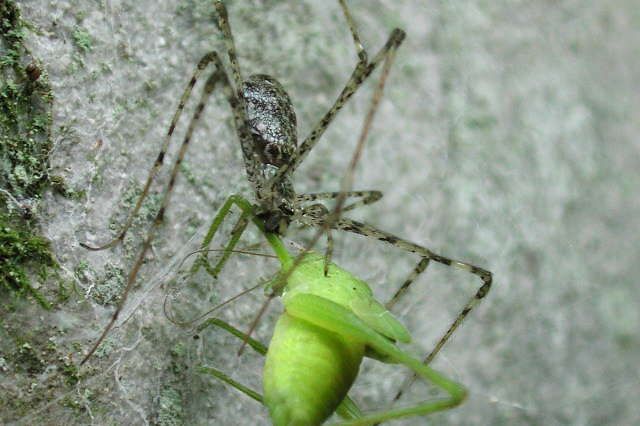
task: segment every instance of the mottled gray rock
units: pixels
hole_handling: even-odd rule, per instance
[[[458,409],[429,418],[433,424],[472,425],[634,425],[640,421],[638,361],[640,354],[638,216],[640,177],[640,89],[640,17],[636,1],[487,2],[355,1],[349,3],[367,49],[373,55],[396,25],[408,33],[400,50],[356,179],[356,188],[383,190],[384,200],[353,215],[452,257],[473,262],[494,272],[494,288],[433,364],[469,387],[470,399]],[[53,165],[72,187],[85,190],[88,198],[79,202],[51,196],[45,201],[45,231],[67,271],[87,263],[76,283],[80,294],[52,313],[36,312],[37,327],[56,327],[56,344],[70,348],[76,363],[105,325],[113,309],[96,304],[97,286],[117,283],[108,268],[127,268],[144,228],[138,227],[124,246],[93,254],[79,247],[79,241],[102,242],[110,237],[109,224],[122,221],[153,160],[184,86],[199,58],[208,50],[224,51],[210,1],[188,0],[173,2],[114,0],[104,2],[22,0],[22,13],[40,32],[28,36],[28,44],[47,69],[55,93]],[[170,323],[162,312],[164,272],[172,276],[181,257],[198,244],[189,238],[209,221],[226,196],[237,191],[248,194],[238,143],[232,132],[229,109],[223,96],[215,96],[198,128],[166,220],[127,311],[132,319],[112,334],[107,357],[95,357],[72,393],[46,391],[60,400],[36,399],[26,418],[5,417],[26,424],[135,424],[242,425],[269,424],[264,408],[194,370],[202,360],[234,374],[259,389],[261,361],[250,352],[237,359],[238,343],[212,331],[193,342],[192,333]],[[286,86],[298,113],[298,135],[305,135],[338,94],[357,60],[338,2],[229,1],[229,13],[244,74],[270,73]],[[419,355],[429,350],[477,286],[476,278],[435,266],[420,279],[396,310],[416,339],[408,349]],[[372,80],[344,110],[295,177],[298,192],[337,190],[358,134],[374,84]],[[413,265],[412,257],[359,237],[337,234],[336,261],[368,280],[382,299],[388,298]],[[274,271],[275,264],[249,257],[237,257],[216,284],[210,282],[174,303],[193,316]],[[366,408],[384,408],[406,372],[367,361],[353,394]],[[245,329],[262,300],[259,291],[219,314]],[[278,304],[256,333],[266,342]],[[424,399],[426,388],[415,385],[405,401]],[[291,230],[290,238],[301,243],[307,233]],[[43,392],[41,375],[34,377],[34,393]],[[179,141],[187,124],[184,119],[175,133]],[[410,419],[401,424],[424,424],[424,419]]]

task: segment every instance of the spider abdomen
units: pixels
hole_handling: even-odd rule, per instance
[[[290,161],[295,152],[297,143],[296,116],[290,99],[283,87],[278,81],[267,75],[260,74],[250,76],[243,84],[242,93],[245,103],[247,122],[254,141],[254,152],[258,153],[262,162],[278,168]]]

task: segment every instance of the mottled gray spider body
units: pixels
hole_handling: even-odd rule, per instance
[[[243,82],[241,92],[245,102],[246,117],[253,144],[251,149],[255,154],[254,159],[258,173],[254,178],[255,196],[258,208],[255,214],[263,221],[266,232],[273,232],[281,235],[285,234],[294,212],[295,193],[291,174],[287,173],[269,186],[270,181],[284,165],[290,163],[295,154],[297,146],[296,115],[289,97],[282,85],[271,76],[260,74],[251,76]]]

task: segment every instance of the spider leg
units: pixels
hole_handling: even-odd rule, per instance
[[[427,248],[403,239],[367,224],[346,218],[341,218],[332,223],[332,228],[354,233],[379,240],[405,251],[417,254],[422,257],[402,285],[396,292],[386,306],[389,307],[396,303],[398,299],[409,287],[416,278],[425,270],[431,261],[464,270],[479,277],[482,283],[476,292],[468,301],[430,353],[422,360],[426,364],[431,362],[473,309],[489,292],[492,284],[492,273],[482,268],[460,261],[436,254]],[[398,400],[404,392],[418,376],[414,375],[401,387],[394,398],[394,401]],[[324,226],[324,219],[316,219],[316,226]]]
[[[328,272],[330,264],[333,254],[334,246],[334,242],[332,233],[330,229],[326,231],[327,239],[327,247],[325,251],[324,262],[324,277],[328,276]]]
[[[340,211],[348,211],[364,205],[371,204],[381,199],[383,194],[379,191],[345,191],[329,192],[302,194],[297,196],[295,200],[297,204],[314,201],[340,199],[345,200],[348,198],[360,198],[360,200],[354,202],[340,209]],[[325,277],[328,273],[328,269],[332,259],[334,242],[330,227],[326,226],[323,232],[327,234],[327,247],[325,251]],[[328,210],[322,204],[316,204],[302,209],[302,216],[308,215],[316,218],[328,215]]]
[[[374,117],[382,97],[386,80],[388,76],[396,53],[392,51],[385,58],[381,75],[373,95],[369,109],[363,123],[363,127],[349,165],[341,183],[341,192],[336,201],[333,212],[327,218],[323,224],[324,232],[330,233],[330,230],[334,223],[340,218],[346,201],[347,193],[353,186],[356,167],[361,157],[368,134],[372,126]],[[328,249],[332,249],[332,245],[328,247],[325,256],[325,277],[327,274],[332,252]],[[354,203],[346,207],[349,209],[355,208],[358,203]],[[371,201],[366,199],[364,201]]]
[[[402,250],[417,254],[422,258],[413,270],[409,276],[390,301],[388,305],[393,305],[401,294],[406,290],[416,277],[426,269],[430,261],[434,261],[441,264],[464,270],[477,276],[481,279],[482,284],[475,294],[460,313],[461,319],[454,321],[453,330],[448,331],[445,335],[447,339],[454,330],[458,327],[460,323],[468,314],[470,310],[469,305],[473,308],[477,302],[486,296],[490,289],[492,282],[492,273],[484,269],[471,264],[436,254],[427,248],[398,237],[394,235],[367,224],[346,218],[340,218],[333,226],[334,228],[373,238],[387,243]],[[440,349],[441,345],[436,349]]]
[[[381,74],[373,95],[371,101],[370,105],[364,120],[362,129],[360,134],[349,165],[341,183],[341,192],[338,196],[332,214],[327,216],[323,224],[323,229],[317,232],[326,232],[330,242],[325,253],[325,277],[328,273],[328,267],[331,260],[333,248],[333,242],[330,231],[333,225],[341,216],[347,196],[353,185],[356,167],[361,157],[368,134],[372,126],[373,120],[383,95],[384,87],[392,66],[395,55],[395,49],[391,49],[384,57],[384,61]],[[359,42],[359,38],[345,2],[340,0],[340,2],[348,22],[357,48],[362,46]],[[358,203],[354,203],[346,207],[350,209],[357,207]],[[364,202],[368,201],[372,203],[371,199],[365,199]],[[360,55],[361,59],[367,57]]]
[[[322,210],[327,210],[324,207],[315,212],[317,218],[323,218],[322,222],[322,226],[316,233],[309,247],[313,245],[323,233],[327,233],[329,242],[325,255],[325,277],[328,273],[328,267],[331,261],[333,249],[333,242],[330,230],[335,222],[338,220],[344,207],[344,203],[351,193],[356,166],[362,154],[367,137],[372,125],[374,117],[383,94],[384,87],[392,65],[395,54],[395,49],[391,49],[384,57],[383,69],[379,80],[373,95],[370,106],[364,121],[362,130],[359,137],[350,162],[341,184],[341,190],[336,195],[336,202],[333,210],[329,216],[328,212],[323,214]],[[348,210],[363,204],[371,203],[376,201],[383,196],[379,191],[375,193],[371,193],[360,202],[356,202],[351,205],[346,206]],[[357,35],[354,33],[354,40],[357,40]],[[404,36],[402,33],[401,42]]]
[[[223,2],[219,0],[215,1],[215,6],[217,13],[219,26],[223,34],[225,46],[228,54],[231,66],[233,80],[237,90],[241,89],[243,80],[240,69],[234,41],[229,22],[227,10]]]
[[[340,94],[332,106],[315,126],[298,148],[292,162],[281,167],[278,172],[271,178],[270,183],[281,181],[284,176],[295,171],[300,164],[315,146],[332,121],[345,104],[349,99],[376,68],[389,57],[393,55],[404,39],[405,35],[404,31],[396,28],[391,33],[386,43],[374,57],[371,62],[364,62],[360,61],[356,66],[345,86]],[[359,57],[366,59],[366,52]]]
[[[396,304],[409,288],[410,286],[421,273],[425,271],[429,264],[431,259],[428,257],[423,257],[416,265],[405,280],[392,297],[385,305],[387,309],[390,309]]]
[[[243,80],[237,56],[234,39],[231,29],[226,8],[222,1],[216,0],[215,5],[217,13],[218,24],[222,32],[227,53],[231,66],[231,72],[235,88],[232,107],[236,129],[240,142],[247,178],[254,187],[256,193],[260,193],[262,182],[260,176],[260,166],[262,162],[255,151],[253,139],[247,125],[245,109],[245,100],[241,93],[243,86]]]
[[[461,324],[473,308],[486,296],[490,289],[491,285],[491,274],[489,271],[488,282],[483,278],[483,284],[473,296],[469,300],[451,324],[448,329],[428,355],[427,354],[423,360],[423,364],[430,364],[435,357],[439,352],[455,331]],[[393,400],[394,402],[399,400],[403,394],[413,383],[417,379],[417,375],[413,374],[398,390]]]
[[[215,53],[208,53],[201,58],[188,83],[181,97],[177,108],[174,114],[158,155],[151,169],[150,170],[141,194],[138,199],[134,208],[128,216],[118,235],[110,241],[99,246],[94,246],[84,243],[80,243],[81,246],[87,249],[96,251],[106,249],[114,246],[123,240],[131,226],[135,217],[138,213],[144,201],[148,195],[151,184],[156,175],[163,164],[170,142],[176,126],[182,114],[186,103],[190,97],[193,88],[203,72],[211,62],[215,61]]]
[[[216,52],[212,52],[206,55],[209,62],[214,62],[216,69],[206,82],[199,102],[192,117],[170,174],[170,178],[163,195],[161,205],[150,227],[141,249],[129,273],[123,293],[111,319],[94,345],[81,362],[82,365],[89,359],[114,325],[136,280],[139,271],[144,261],[145,256],[151,245],[156,230],[163,220],[165,212],[168,206],[178,173],[192,137],[194,129],[200,118],[210,96],[218,83],[221,83],[233,110],[239,135],[244,131],[248,134],[244,120],[244,111],[237,111],[238,102],[220,59]],[[165,155],[161,152],[160,157]]]
[[[236,93],[242,88],[242,78],[226,9],[222,1],[216,1],[215,6],[218,13],[218,22],[224,36],[225,45],[230,61],[235,89],[231,86],[225,74],[224,78],[226,89],[231,92],[228,96],[233,111],[236,128],[240,139],[248,177],[251,182],[255,182],[256,168],[253,156],[251,137],[245,123],[244,102],[243,98]],[[209,64],[213,62],[217,69],[223,69],[222,64],[216,52],[210,52],[202,57],[193,73],[191,78],[181,97],[179,104],[174,114],[158,155],[147,177],[142,193],[138,199],[134,208],[127,218],[121,230],[115,238],[99,246],[94,246],[84,243],[80,243],[84,248],[95,251],[110,248],[122,241],[130,228],[144,201],[148,196],[151,184],[163,164],[172,136],[186,104],[198,79]]]
[[[355,22],[352,17],[345,0],[339,0],[339,2],[344,14],[352,36],[360,63],[366,64],[368,60],[367,55],[359,36]]]
[[[301,194],[296,197],[295,201],[297,204],[321,200],[331,200],[336,199],[342,196],[346,198],[361,198],[361,199],[342,208],[341,211],[347,211],[352,210],[361,206],[372,204],[380,200],[383,196],[382,192],[374,190],[368,190],[366,191],[351,191],[341,192],[343,191]]]

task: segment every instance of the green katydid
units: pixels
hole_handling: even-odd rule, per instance
[[[408,332],[381,303],[375,300],[368,284],[333,263],[329,267],[328,276],[324,274],[324,257],[310,251],[297,263],[276,234],[264,233],[283,268],[268,287],[268,291],[282,296],[285,310],[278,321],[268,350],[260,343],[250,337],[247,342],[255,351],[266,355],[263,377],[264,397],[232,379],[219,370],[209,367],[201,367],[201,371],[214,376],[267,406],[274,425],[320,425],[335,412],[345,419],[340,425],[369,425],[402,417],[424,415],[453,408],[464,401],[466,394],[465,388],[396,347],[395,341],[407,343],[411,338]],[[427,401],[411,407],[364,415],[346,395],[357,375],[364,355],[386,362],[404,364],[419,376],[444,390],[448,397]],[[198,330],[214,325],[246,340],[243,332],[214,317],[202,324]],[[282,277],[288,277],[283,284]]]

